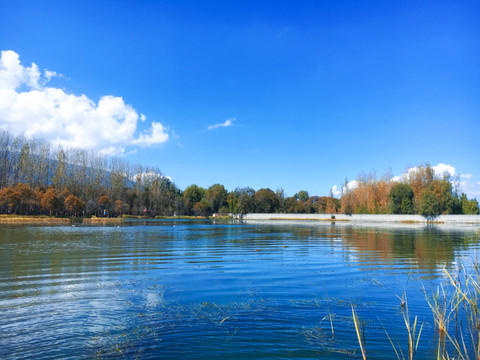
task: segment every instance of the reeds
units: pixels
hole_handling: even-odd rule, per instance
[[[466,360],[473,359],[480,359],[480,310],[479,306],[480,298],[480,273],[478,259],[468,269],[462,265],[455,275],[446,269],[444,271],[447,281],[447,289],[440,287],[435,294],[426,297],[434,318],[438,342],[437,359],[449,359],[453,357]]]
[[[420,327],[417,333],[417,316],[415,316],[412,325],[411,319],[409,313],[408,303],[407,299],[406,292],[403,293],[401,306],[402,308],[402,314],[405,326],[407,331],[408,341],[407,357],[405,357],[404,353],[401,346],[397,340],[397,344],[395,344],[385,328],[383,328],[389,341],[393,348],[396,355],[398,359],[404,359],[413,360],[417,352],[419,342],[423,328],[423,322]]]
[[[471,266],[466,267],[462,264],[455,273],[444,268],[446,284],[437,288],[430,296],[424,288],[425,296],[433,317],[435,326],[435,336],[437,343],[437,359],[441,360],[448,359],[461,359],[466,360],[480,359],[480,262],[476,259]],[[423,329],[423,323],[419,325],[417,316],[413,317],[409,314],[408,302],[405,291],[402,297],[396,295],[401,303],[402,314],[408,338],[408,351],[404,352],[400,343],[392,339],[384,327],[384,330],[397,358],[411,360],[415,358]],[[358,341],[364,360],[366,359],[365,336],[365,330],[353,306],[352,307],[352,314]]]
[[[352,314],[354,322],[356,332],[358,340],[362,354],[363,359],[366,360],[365,339],[365,330],[364,326],[365,324],[364,322],[359,320],[358,316],[353,306],[352,307]]]

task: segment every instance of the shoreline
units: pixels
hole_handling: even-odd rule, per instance
[[[83,224],[87,225],[116,224],[122,224],[130,220],[227,220],[232,219],[232,216],[218,216],[214,217],[196,216],[156,216],[155,218],[143,216],[136,216],[130,215],[118,217],[94,217],[96,216],[81,218],[83,217],[58,217],[46,215],[27,215],[5,214],[0,214],[0,225],[6,224],[27,225],[31,224],[40,225],[62,225]]]
[[[337,222],[342,222],[355,224],[362,223],[394,223],[407,225],[409,224],[426,225],[430,224],[461,225],[476,225],[480,226],[480,215],[440,215],[430,220],[427,219],[421,215],[372,214],[354,214],[350,215],[340,214],[272,214],[251,213],[243,215],[242,220],[247,221],[299,221]]]
[[[110,224],[122,224],[129,220],[140,220],[144,219],[159,220],[226,220],[231,219],[254,223],[299,223],[320,224],[365,225],[387,224],[409,226],[442,225],[448,226],[473,227],[480,227],[480,215],[441,215],[429,220],[420,215],[404,215],[384,214],[380,215],[366,214],[354,214],[350,215],[340,214],[299,214],[251,213],[241,216],[235,215],[211,217],[191,216],[159,216],[152,218],[129,216],[112,218],[96,217],[85,218],[73,217],[59,217],[44,215],[20,215],[4,214],[0,215],[0,225],[5,224],[13,224],[26,225],[30,224],[47,225],[60,225],[83,224],[87,225]]]

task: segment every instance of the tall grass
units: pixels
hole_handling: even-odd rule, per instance
[[[466,267],[463,265],[455,272],[444,270],[446,285],[438,287],[430,296],[424,288],[425,296],[433,317],[435,326],[435,339],[437,343],[436,357],[440,360],[451,359],[461,359],[465,360],[480,359],[480,264],[477,258],[471,266]],[[383,328],[397,358],[411,360],[415,358],[423,329],[423,324],[419,325],[417,316],[413,317],[409,314],[408,303],[405,291],[401,297],[397,296],[401,302],[402,314],[408,338],[408,351],[404,352],[400,343],[391,339],[386,328]],[[364,360],[366,359],[365,336],[365,331],[353,306],[352,313],[355,329],[362,354]]]
[[[363,359],[366,360],[365,339],[365,331],[364,327],[365,323],[364,322],[359,320],[358,316],[353,306],[352,307],[352,314],[354,322],[356,332],[358,340],[362,354]]]
[[[406,292],[403,293],[401,306],[402,308],[402,314],[407,333],[408,339],[407,358],[405,355],[400,344],[398,342],[395,344],[385,328],[383,328],[389,341],[393,348],[396,355],[398,359],[404,359],[413,360],[416,355],[423,327],[423,322],[421,325],[419,330],[417,331],[418,320],[416,315],[412,323],[411,317],[410,317]]]
[[[433,315],[438,343],[437,358],[442,359],[458,358],[467,360],[472,359],[480,359],[480,310],[479,306],[480,298],[480,270],[478,260],[475,260],[472,266],[468,268],[462,265],[456,273],[452,273],[445,269],[443,270],[447,280],[447,286],[439,288],[432,296],[426,295],[427,300]]]

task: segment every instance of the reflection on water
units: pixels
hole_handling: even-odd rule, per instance
[[[443,282],[442,267],[453,268],[461,261],[469,261],[478,247],[478,231],[474,229],[460,231],[435,227],[413,228],[360,227],[325,224],[312,226],[299,224],[287,225],[221,223],[182,221],[130,222],[123,227],[34,227],[0,226],[0,358],[30,358],[75,357],[98,358],[271,358],[351,358],[358,350],[351,315],[351,305],[356,306],[359,314],[367,323],[370,358],[396,358],[378,320],[389,326],[389,334],[403,338],[404,329],[396,295],[408,290],[410,310],[426,323],[423,337],[430,338],[434,331],[422,288],[431,289]],[[425,340],[420,346],[420,357],[434,357],[435,343]]]

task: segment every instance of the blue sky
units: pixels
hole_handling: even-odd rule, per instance
[[[288,196],[304,188],[311,194],[327,195],[332,187],[374,169],[380,175],[391,167],[393,175],[401,175],[409,167],[426,162],[450,165],[462,178],[464,189],[470,196],[480,198],[480,21],[480,2],[476,1],[234,1],[39,1],[5,0],[0,2],[0,50],[4,51],[0,68],[0,86],[5,92],[0,103],[0,128],[44,138],[63,145],[85,146],[159,168],[182,189],[193,183],[206,187],[218,182],[232,190],[238,186],[284,188]]]

